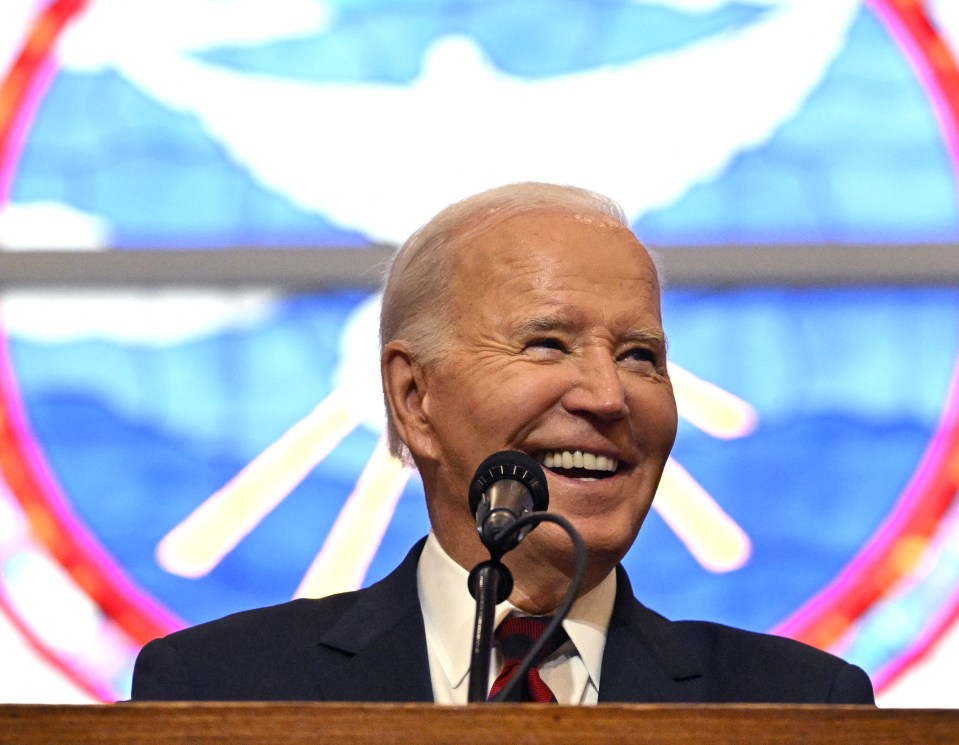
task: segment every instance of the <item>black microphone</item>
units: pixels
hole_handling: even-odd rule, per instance
[[[548,504],[548,490],[545,473],[538,463],[523,452],[510,450],[494,453],[479,465],[469,490],[469,505],[476,518],[477,529],[484,544],[491,552],[504,553],[516,547],[534,526],[528,526],[503,538],[501,533],[522,516],[533,511],[546,511]]]

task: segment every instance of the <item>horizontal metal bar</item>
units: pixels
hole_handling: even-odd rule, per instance
[[[779,284],[803,286],[830,285],[959,285],[959,245],[945,244],[858,246],[850,245],[828,246],[801,245],[795,246],[733,247],[681,247],[664,249],[657,252],[657,262],[668,284],[722,286],[764,284]]]
[[[209,285],[236,285],[279,286],[294,289],[319,289],[344,286],[370,288],[379,286],[394,251],[393,247],[371,246],[358,248],[286,249],[260,248],[176,250],[47,251],[0,252],[0,286],[74,286],[78,287],[160,285],[186,286]]]
[[[361,248],[255,248],[179,250],[43,251],[0,251],[0,286],[8,288],[32,286],[81,287],[157,285],[189,286],[208,285],[267,285],[299,290],[347,286],[362,288],[378,287],[395,248],[375,245]],[[959,245],[945,244],[878,246],[676,246],[656,250],[657,262],[669,286],[729,286],[762,284],[809,285],[959,285]]]

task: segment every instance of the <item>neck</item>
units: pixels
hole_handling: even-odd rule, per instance
[[[569,542],[563,532],[561,542],[555,539],[559,536],[549,535],[551,528],[560,533],[558,526],[540,525],[515,549],[502,557],[502,563],[509,569],[515,583],[509,601],[526,614],[545,615],[555,610],[565,600],[574,572],[574,563]],[[460,535],[449,536],[437,531],[434,525],[434,532],[445,552],[464,569],[471,571],[478,563],[489,560],[489,553],[473,529]],[[595,556],[588,556],[585,575],[576,597],[586,594],[606,578],[615,566],[616,561],[607,561]]]
[[[510,570],[514,579],[514,588],[509,599],[511,603],[524,612],[536,615],[552,613],[566,599],[574,573],[574,563],[570,549],[556,556],[528,538],[526,542],[503,558],[503,562]],[[583,580],[576,594],[577,598],[588,593],[607,577],[615,565],[600,561],[595,561],[588,557]]]

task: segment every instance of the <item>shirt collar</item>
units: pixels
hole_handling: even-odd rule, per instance
[[[468,572],[448,555],[431,531],[419,560],[417,580],[426,633],[451,688],[458,688],[468,676],[471,660],[471,642],[475,613],[475,603],[467,587]],[[616,588],[615,572],[611,572],[601,583],[575,601],[563,625],[588,671],[592,683],[598,691],[606,636],[615,598]],[[508,614],[516,609],[508,600],[496,606],[495,625],[499,624]]]

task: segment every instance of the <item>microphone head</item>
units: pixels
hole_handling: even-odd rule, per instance
[[[548,490],[545,473],[539,463],[522,451],[508,450],[492,454],[479,465],[470,486],[468,497],[471,511],[475,515],[484,494],[493,483],[502,480],[509,480],[521,483],[529,492],[532,497],[534,511],[545,511],[548,506]]]

